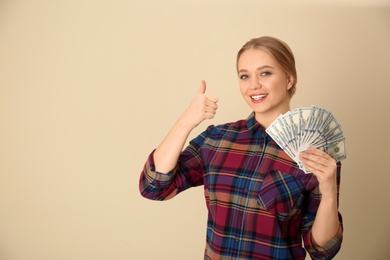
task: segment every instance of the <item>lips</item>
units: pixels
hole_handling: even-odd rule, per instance
[[[259,101],[266,97],[268,94],[259,94],[257,95],[253,95],[249,96],[253,99],[251,100],[258,101]]]

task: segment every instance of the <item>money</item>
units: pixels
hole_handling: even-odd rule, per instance
[[[319,107],[312,106],[310,107],[304,107],[295,109],[279,116],[266,130],[266,131],[275,142],[296,162],[300,169],[307,173],[311,173],[303,165],[299,158],[299,153],[306,151],[308,147],[312,147],[320,149],[330,155],[338,162],[346,158],[345,138],[340,125],[331,112]]]

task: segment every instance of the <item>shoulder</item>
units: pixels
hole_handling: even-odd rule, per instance
[[[215,144],[219,143],[224,140],[230,142],[236,142],[242,139],[250,139],[250,134],[248,130],[247,124],[247,120],[242,119],[234,122],[230,122],[222,124],[216,125],[211,125],[199,135],[191,141],[192,144],[199,147],[205,144],[209,144],[211,143]]]
[[[230,122],[222,124],[216,125],[211,125],[206,129],[205,133],[210,136],[217,135],[225,135],[236,134],[244,132],[246,132],[248,129],[246,120],[242,119],[234,122]]]

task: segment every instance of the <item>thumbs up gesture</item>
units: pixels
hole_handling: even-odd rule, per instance
[[[218,108],[217,101],[218,103],[218,98],[214,96],[206,94],[206,82],[202,79],[199,90],[197,94],[189,106],[183,114],[180,119],[186,122],[186,124],[192,128],[194,128],[200,124],[200,123],[206,119],[212,119],[215,115]]]

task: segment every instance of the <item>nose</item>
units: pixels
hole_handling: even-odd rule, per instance
[[[253,77],[251,78],[250,87],[252,89],[258,89],[262,87],[262,86],[259,79],[257,77]]]

